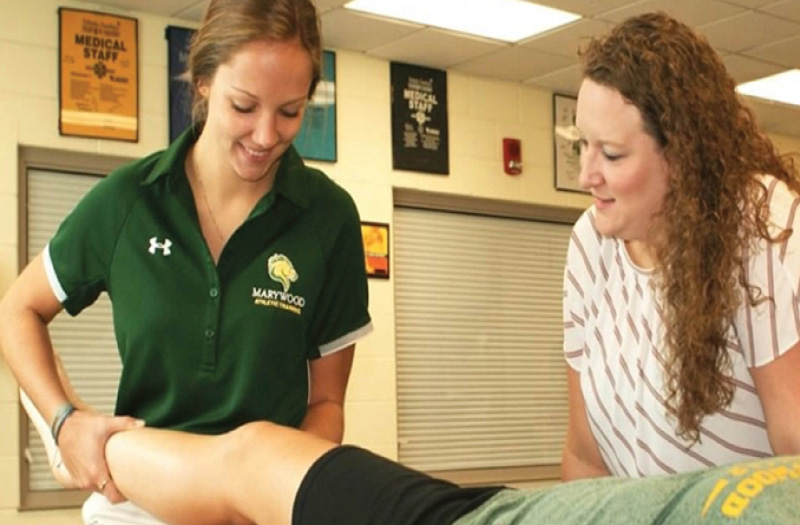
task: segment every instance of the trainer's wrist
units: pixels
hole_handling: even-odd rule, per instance
[[[58,437],[65,421],[76,411],[76,407],[67,401],[56,410],[51,426],[51,431],[53,439],[56,445],[58,445]]]

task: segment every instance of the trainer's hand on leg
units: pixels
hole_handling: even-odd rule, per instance
[[[100,492],[112,503],[118,503],[126,500],[114,483],[105,460],[105,445],[110,436],[115,433],[144,426],[144,422],[131,417],[113,417],[102,415],[88,411],[78,410],[65,420],[58,435],[58,445],[64,462],[78,488]]]

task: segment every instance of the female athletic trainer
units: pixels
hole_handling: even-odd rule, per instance
[[[165,150],[119,169],[97,184],[66,219],[43,252],[21,273],[0,304],[0,343],[13,373],[54,430],[65,462],[78,487],[98,491],[90,502],[98,509],[123,500],[104,458],[104,446],[113,433],[139,425],[219,435],[252,421],[268,421],[300,428],[336,443],[342,439],[344,399],[356,341],[371,330],[359,217],[351,197],[322,173],[305,165],[291,144],[300,129],[307,103],[320,79],[321,49],[317,13],[310,0],[212,0],[191,44],[189,76],[195,94],[194,125]],[[76,316],[106,290],[112,300],[116,339],[123,366],[114,418],[73,408],[58,380],[47,325],[62,308]]]

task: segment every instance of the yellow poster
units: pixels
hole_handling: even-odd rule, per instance
[[[361,224],[362,238],[364,247],[366,272],[369,277],[389,278],[389,224],[362,222]]]
[[[138,21],[132,18],[60,7],[60,115],[60,134],[133,141],[138,141]]]

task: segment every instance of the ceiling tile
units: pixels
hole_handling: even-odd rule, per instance
[[[549,74],[525,80],[524,84],[543,88],[560,94],[577,95],[582,78],[580,66],[576,64],[567,68],[559,70]]]
[[[787,116],[787,112],[791,112],[795,111],[792,106],[753,97],[745,96],[743,98],[748,106],[753,110],[761,127],[770,131],[774,130],[774,126],[784,122]]]
[[[768,4],[775,1],[773,0],[724,0],[725,2],[752,9],[759,8]]]
[[[583,19],[535,37],[518,44],[522,47],[534,49],[577,59],[577,52],[581,43],[592,37],[603,34],[611,28],[611,24],[603,21],[590,19]]]
[[[202,0],[195,3],[195,4],[173,13],[174,17],[190,21],[201,22],[204,15],[207,4],[207,2]]]
[[[381,58],[442,69],[461,63],[507,46],[507,44],[489,40],[476,38],[452,32],[431,28],[422,30],[380,46],[366,50],[367,54]]]
[[[800,33],[800,25],[778,18],[753,11],[749,11],[739,15],[703,26],[699,29],[717,49],[734,52],[735,53],[776,42]]]
[[[630,17],[649,12],[658,11],[664,11],[685,23],[691,26],[695,26],[705,24],[745,12],[743,8],[716,0],[644,0],[601,15],[600,18],[611,22],[618,23]]]
[[[102,8],[97,10],[103,12],[102,6],[108,6],[114,8],[126,10],[136,10],[138,2],[135,0],[102,0],[101,2],[97,2],[98,6]],[[159,6],[153,6],[155,9],[148,11],[154,14],[167,15],[171,12],[171,6],[163,4]]]
[[[453,67],[456,70],[481,76],[487,76],[514,81],[521,81],[529,78],[542,76],[575,64],[576,59],[543,52],[534,49],[512,46],[466,62]]]
[[[586,16],[595,15],[616,9],[627,4],[631,3],[631,0],[536,0],[535,3]]]
[[[348,0],[314,0],[314,3],[319,13],[323,13],[330,10],[343,6]]]
[[[163,4],[172,13],[174,13],[190,9],[199,9],[204,13],[208,2],[204,0],[167,0],[169,1],[155,2],[157,4]],[[143,2],[139,1],[134,3],[138,6],[140,10]]]
[[[800,36],[796,36],[775,43],[748,50],[743,53],[748,56],[790,68],[800,69]]]
[[[784,70],[783,67],[746,56],[735,54],[730,54],[722,57],[728,71],[733,78],[737,83],[741,83],[775,74]]]
[[[784,111],[784,119],[773,124],[773,125],[769,131],[780,134],[798,137],[800,136],[800,110],[792,109],[793,110]]]
[[[393,41],[421,29],[425,26],[370,16],[344,9],[336,9],[321,15],[322,39],[325,47],[340,48],[357,51],[364,51]]]
[[[785,19],[800,23],[800,0],[784,0],[765,6],[759,10],[763,12]]]
[[[144,3],[139,0],[95,0],[94,3],[100,6],[107,6],[123,10],[138,11],[157,15],[167,17],[171,16],[194,5],[199,0],[171,0],[155,2],[148,2]],[[102,11],[102,8],[98,10]]]
[[[739,52],[757,47],[764,46],[782,40],[800,33],[800,24],[791,22],[757,12],[750,11],[739,15],[703,26],[699,29],[717,49],[733,52]]]

